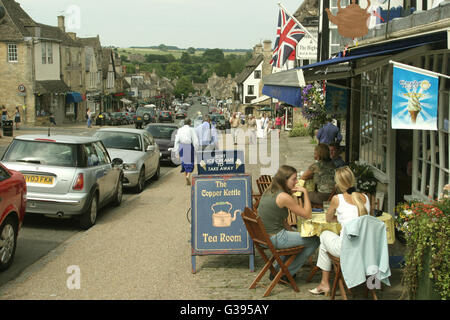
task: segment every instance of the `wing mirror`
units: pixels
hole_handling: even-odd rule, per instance
[[[112,161],[112,165],[115,167],[121,166],[123,164],[123,160],[119,158],[114,158]]]
[[[154,152],[156,148],[156,146],[154,145],[149,145],[146,150],[147,151]]]

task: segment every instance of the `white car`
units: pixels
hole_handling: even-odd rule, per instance
[[[125,187],[134,188],[135,192],[140,193],[145,187],[146,181],[151,178],[158,181],[160,174],[160,160],[161,154],[159,148],[151,134],[144,130],[128,128],[103,128],[95,132],[94,137],[99,138],[104,144],[112,158],[119,158],[123,160],[123,170],[124,174],[123,185]]]

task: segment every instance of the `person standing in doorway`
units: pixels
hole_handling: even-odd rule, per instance
[[[236,114],[237,113],[233,113],[233,115],[230,119],[230,125],[231,133],[233,140],[234,145],[238,144],[237,143],[237,136],[236,132],[238,127],[239,127],[239,119]]]
[[[194,162],[195,150],[197,150],[199,145],[198,138],[195,131],[191,126],[191,119],[187,118],[184,123],[184,126],[178,129],[175,139],[174,148],[174,152],[178,152],[181,162],[181,172],[185,174],[186,185],[191,185],[191,175],[194,169]]]
[[[327,117],[327,123],[320,129],[319,130],[317,134],[317,138],[319,143],[323,143],[329,145],[334,143],[338,143],[339,145],[342,140],[342,136],[338,127],[335,126],[332,122],[332,118],[329,114]]]
[[[14,116],[15,128],[17,130],[19,130],[19,126],[21,121],[20,109],[19,106],[16,106],[15,111],[15,118]]]

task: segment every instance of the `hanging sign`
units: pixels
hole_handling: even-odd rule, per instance
[[[394,64],[393,69],[392,109],[392,129],[399,129],[434,130],[437,130],[438,104],[438,95],[439,81],[438,77],[429,73],[425,69],[423,72],[417,71],[417,68],[409,69],[403,65],[401,66]]]
[[[191,203],[191,217],[192,270],[194,274],[196,271],[195,255],[250,254],[250,269],[254,271],[254,257],[252,240],[241,217],[241,213],[244,211],[245,207],[252,207],[251,192],[252,194],[251,176],[247,174],[241,174],[237,175],[207,176],[194,175],[192,180]]]
[[[327,84],[326,89],[326,101],[325,108],[328,113],[335,115],[346,115],[346,113],[348,102],[348,89],[338,87],[331,84]]]

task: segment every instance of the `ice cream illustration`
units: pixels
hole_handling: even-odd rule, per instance
[[[409,101],[408,102],[407,109],[411,117],[411,121],[412,123],[416,123],[417,117],[421,110],[422,110],[421,105],[419,99],[422,95],[423,94],[412,92],[404,94],[409,97]]]
[[[202,160],[200,161],[200,165],[205,171],[206,169],[206,164],[204,160]]]
[[[240,159],[237,159],[235,163],[236,167],[237,170],[242,163]]]

